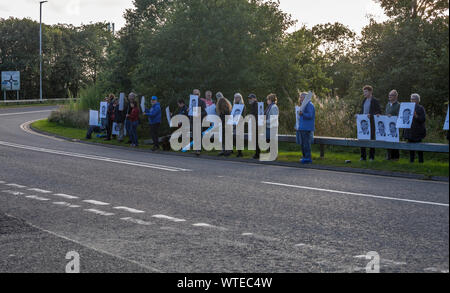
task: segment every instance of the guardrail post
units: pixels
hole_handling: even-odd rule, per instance
[[[325,150],[325,146],[326,145],[320,144],[320,158],[323,159],[324,157]]]

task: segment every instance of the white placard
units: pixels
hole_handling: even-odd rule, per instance
[[[144,95],[141,99],[141,109],[142,113],[145,113],[145,97]]]
[[[304,112],[306,107],[308,103],[312,100],[313,94],[312,92],[308,92],[307,96],[304,99],[301,106],[300,107],[300,111],[303,112]]]
[[[89,126],[98,126],[99,124],[99,112],[94,110],[90,110],[89,113]]]
[[[358,140],[370,140],[371,138],[371,131],[370,120],[366,114],[362,115],[357,115],[357,120],[356,118],[357,124],[357,134]]]
[[[376,140],[379,141],[386,141],[387,137],[387,131],[388,131],[386,123],[386,119],[384,119],[388,116],[375,116],[374,118],[375,128],[375,132]]]
[[[448,109],[444,125],[444,128],[443,129],[448,131],[449,129],[449,107]]]
[[[100,105],[100,119],[105,119],[107,118],[107,114],[108,104],[107,102],[101,102]]]
[[[213,104],[212,105],[206,108],[207,115],[217,115],[216,112],[216,106],[217,105]]]
[[[232,119],[229,120],[228,123],[229,124],[237,125],[239,121],[242,116],[244,108],[244,104],[234,104],[230,115],[232,116]]]
[[[119,111],[123,111],[124,110],[125,94],[126,93],[120,93],[119,104]]]
[[[171,119],[170,108],[168,107],[166,107],[166,114],[167,120],[169,124],[170,127],[171,124]]]
[[[114,122],[112,128],[112,132],[110,132],[114,135],[118,135],[116,136],[120,135],[120,128],[118,123]],[[124,132],[125,137],[127,134],[125,126],[123,130]]]
[[[264,113],[264,102],[258,102],[258,125],[263,127],[265,118]]]
[[[416,103],[401,103],[398,120],[397,121],[397,128],[402,129],[410,129],[411,127],[414,115]]]
[[[398,117],[396,116],[389,117],[387,116],[383,119],[385,120],[386,132],[387,136],[386,137],[386,141],[389,142],[400,142],[400,137],[399,130],[396,125],[397,123]]]
[[[295,108],[295,112],[296,122],[295,129],[298,131],[300,128],[300,114],[301,108],[300,106],[296,106]]]
[[[4,91],[19,91],[20,89],[20,72],[18,71],[3,71],[1,74],[1,90]]]
[[[198,108],[197,108],[199,105],[199,97],[196,95],[190,95],[189,113],[188,115],[191,116],[198,116]]]

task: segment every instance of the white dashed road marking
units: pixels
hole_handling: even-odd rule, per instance
[[[19,188],[26,188],[26,186],[21,185],[13,183],[9,183],[11,184],[6,184],[6,186],[14,187]]]
[[[269,182],[264,182],[264,181],[260,183],[271,185],[301,189],[308,190],[324,192],[341,194],[348,195],[358,196],[363,197],[380,199],[398,201],[414,203],[432,205],[447,207],[449,207],[449,204],[440,203],[434,202],[421,201],[408,199],[397,198],[381,196],[366,194],[349,192],[333,190],[317,188],[302,186],[292,185],[279,183]]]
[[[106,216],[110,216],[114,215],[114,213],[110,213],[103,211],[95,209],[85,209],[85,211],[93,213],[99,215]]]
[[[80,197],[65,194],[59,193],[57,194],[53,194],[56,196],[67,199],[77,199]]]
[[[84,200],[82,201],[88,203],[101,206],[106,206],[111,204],[108,203],[99,201],[93,200]]]
[[[45,194],[53,193],[50,191],[36,188],[31,188],[27,190],[32,191]]]
[[[1,192],[8,194],[18,196],[23,195],[26,193],[20,192],[9,190],[4,190]]]
[[[163,219],[175,222],[184,222],[187,220],[181,219],[180,219],[164,215],[153,215],[152,217],[160,219]]]
[[[126,207],[122,207],[118,206],[120,207],[114,207],[114,209],[122,210],[132,213],[137,213],[135,214],[141,213],[145,213],[145,211],[135,209]]]
[[[204,223],[196,223],[192,225],[196,227],[200,227],[216,229],[224,231],[228,230],[228,229],[221,227],[215,226],[210,224]]]
[[[49,201],[50,199],[42,197],[41,197],[34,195],[29,195],[31,196],[26,196],[26,198],[33,199],[41,201]]]
[[[79,205],[75,205],[65,202],[53,202],[53,204],[67,207],[72,208],[77,208],[81,207]]]
[[[153,224],[151,222],[147,222],[142,220],[129,217],[124,217],[126,218],[121,218],[121,220],[127,221],[133,223],[141,225],[144,225],[148,226]]]

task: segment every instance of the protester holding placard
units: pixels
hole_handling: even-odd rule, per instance
[[[266,121],[266,138],[269,142],[271,138],[270,133],[271,135],[271,117],[274,116],[278,119],[279,111],[277,104],[278,100],[277,95],[272,93],[267,96],[266,101],[266,102],[268,106],[265,111]],[[274,121],[277,122],[277,121],[278,120]]]
[[[107,114],[107,124],[106,129],[107,133],[106,138],[107,141],[111,140],[112,131],[112,127],[114,122],[115,116],[114,118],[115,108],[117,105],[117,100],[113,93],[109,95],[109,100]]]
[[[126,117],[130,124],[129,127],[129,135],[131,142],[131,147],[136,147],[138,146],[138,142],[137,129],[139,122],[139,109],[135,100],[134,99],[130,101],[129,106],[131,110],[129,115],[128,113]]]
[[[315,123],[315,108],[311,101],[306,101],[306,105],[303,104],[308,93],[301,93],[299,99],[299,104],[303,106],[304,110],[299,112],[299,122],[298,129],[301,139],[301,144],[303,156],[303,158],[299,161],[303,164],[308,164],[312,163],[311,148],[314,139]]]
[[[125,101],[125,110],[126,108],[125,114],[127,118],[125,120],[125,128],[127,133],[129,137],[129,139],[128,143],[131,144],[132,144],[132,139],[130,135],[131,125],[132,124],[130,120],[128,118],[133,108],[131,107],[131,103],[135,103],[136,102],[136,94],[132,92],[128,95],[128,97]],[[136,105],[136,103],[134,107],[138,108]]]
[[[221,137],[220,135],[222,142],[222,151],[217,155],[222,156],[228,156],[232,153],[228,150],[225,150],[225,141],[224,137],[226,124],[227,122],[225,117],[230,115],[232,110],[232,106],[228,99],[227,99],[221,95],[221,96],[218,100],[216,106],[216,112],[219,116],[222,122]]]
[[[426,136],[426,124],[425,126],[426,118],[426,113],[424,107],[420,105],[420,95],[416,93],[411,95],[411,103],[415,103],[415,108],[411,128],[409,129],[404,129],[403,137],[410,143],[420,143]],[[424,163],[424,157],[423,152],[419,151],[418,154],[419,159],[419,163]],[[410,151],[410,162],[414,164],[415,158],[415,151]]]
[[[370,119],[371,133],[371,140],[375,140],[375,129],[374,116],[381,114],[381,110],[379,102],[373,95],[373,90],[372,86],[366,85],[363,89],[364,98],[361,109],[360,114],[365,115]],[[361,161],[366,161],[367,157],[366,148],[361,148]],[[375,158],[375,149],[371,147],[369,155],[369,158],[372,162]]]
[[[160,104],[157,97],[153,96],[151,100],[152,105],[151,109],[146,109],[145,111],[145,115],[149,117],[148,118],[150,126],[150,134],[152,138],[153,142],[153,146],[152,150],[154,151],[159,150],[159,129],[161,122],[161,109]]]
[[[400,109],[400,104],[398,101],[398,94],[397,90],[393,89],[389,94],[389,101],[386,106],[385,113],[386,116],[393,117],[397,116],[398,117]],[[388,149],[387,152],[387,160],[392,160],[396,161],[399,160],[400,156],[400,150]]]
[[[243,115],[245,107],[243,98],[241,94],[240,93],[236,93],[234,96],[234,104],[237,105],[243,105],[242,110],[240,110],[240,113],[237,111],[234,113],[233,120],[239,122],[240,118]],[[236,136],[237,134],[236,127],[237,124],[233,126],[233,130],[234,144],[236,144]],[[244,156],[243,155],[242,150],[238,150],[237,156],[235,157],[239,158]],[[234,118],[237,117],[236,119]]]
[[[256,132],[256,134],[254,138],[252,138],[256,140],[256,149],[255,154],[253,157],[253,159],[259,159],[260,157],[260,150],[258,140],[258,126],[257,122],[259,111],[259,107],[257,98],[255,94],[250,94],[248,97],[248,101],[250,105],[250,115],[253,115],[256,122],[255,124],[256,126],[255,134]]]

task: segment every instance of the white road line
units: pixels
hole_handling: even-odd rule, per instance
[[[129,217],[124,217],[126,218],[121,218],[121,220],[127,221],[133,223],[141,225],[143,225],[148,226],[153,224],[151,222],[147,222],[142,220]]]
[[[54,110],[40,110],[38,111],[34,111],[22,112],[8,113],[0,114],[0,116],[5,116],[20,115],[24,114],[39,113],[50,112]]]
[[[340,194],[357,196],[371,198],[390,200],[414,203],[439,206],[448,207],[449,207],[449,204],[440,203],[434,202],[422,201],[407,199],[389,197],[373,195],[369,194],[357,193],[341,191],[325,189],[317,188],[302,186],[292,185],[279,183],[269,182],[264,182],[264,181],[260,183],[278,186],[295,188],[300,189],[317,191],[324,192],[335,193]]]
[[[29,195],[31,196],[26,196],[26,198],[28,198],[37,200],[42,201],[49,201],[50,199],[42,197],[41,197],[34,195]]]
[[[58,141],[65,141],[65,140],[50,136],[46,135],[36,132],[31,129],[30,125],[35,122],[40,120],[42,119],[38,119],[36,120],[30,121],[23,123],[20,127],[23,131],[33,135],[39,136]]]
[[[200,227],[216,229],[223,231],[229,230],[228,229],[221,227],[215,226],[210,224],[204,223],[196,223],[192,225],[196,227]]]
[[[243,233],[240,235],[245,236],[251,236],[255,234],[251,233]]]
[[[54,196],[56,196],[67,199],[77,199],[80,197],[65,194],[59,193],[58,194],[54,194]]]
[[[111,216],[115,214],[113,213],[111,213],[95,209],[85,209],[85,211],[93,213],[98,215],[107,216]]]
[[[133,260],[128,259],[103,250],[95,247],[93,246],[87,245],[79,241],[71,239],[65,236],[44,229],[34,225],[28,222],[24,222],[28,225],[38,230],[49,234],[54,236],[79,245],[97,252],[116,258],[127,262],[132,263],[140,267],[154,272],[161,273],[162,273],[162,271],[155,268],[150,267],[140,263]],[[8,214],[5,215],[9,217],[18,220],[23,221],[23,220]]]
[[[131,213],[135,213],[137,214],[141,213],[145,213],[145,211],[135,209],[126,207],[122,207],[118,206],[120,207],[114,207],[114,209],[123,210]]]
[[[88,203],[101,206],[106,206],[111,204],[108,203],[99,201],[93,200],[84,200],[82,201]]]
[[[67,207],[72,208],[77,208],[81,207],[79,205],[75,205],[65,202],[53,202],[53,204]]]
[[[187,221],[184,219],[180,219],[164,215],[153,215],[152,217],[156,218],[161,219],[167,220],[175,222],[183,222]]]
[[[11,184],[6,184],[6,186],[14,187],[19,188],[26,188],[26,186],[13,183],[9,183]]]
[[[161,165],[141,162],[124,160],[105,157],[68,152],[49,149],[30,146],[23,145],[1,141],[0,140],[0,145],[21,149],[30,150],[40,152],[53,154],[79,158],[101,161],[120,164],[141,167],[161,170],[173,172],[177,172],[181,171],[188,172],[192,170],[175,167]]]
[[[51,193],[53,192],[41,189],[35,188],[31,188],[27,190],[31,191],[35,191],[36,192],[46,194]]]
[[[8,194],[18,196],[23,195],[26,193],[20,192],[9,190],[2,190],[2,192]]]
[[[0,184],[6,184],[6,182],[5,181],[1,181],[0,179]]]

